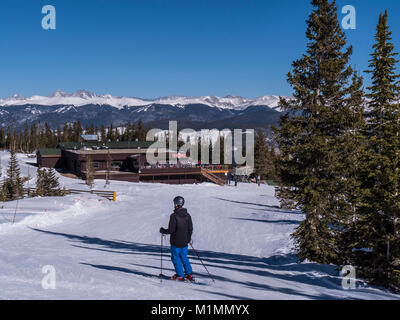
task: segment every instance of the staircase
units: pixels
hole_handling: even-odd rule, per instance
[[[214,174],[209,171],[208,169],[202,168],[201,169],[201,175],[210,181],[221,186],[224,186],[225,184],[224,180],[220,178]]]

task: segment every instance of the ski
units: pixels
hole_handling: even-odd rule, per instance
[[[161,280],[163,281],[165,280],[180,283],[192,284],[197,285],[206,285],[208,284],[202,281],[200,282],[196,279],[195,281],[191,281],[186,279],[182,281],[175,280],[171,277],[165,275],[161,275],[155,276],[157,275],[150,276],[151,275],[147,276],[143,276],[145,277],[153,279]]]

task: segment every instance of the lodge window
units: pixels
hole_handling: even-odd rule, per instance
[[[93,162],[93,168],[98,169],[99,167],[99,162]]]
[[[111,169],[114,170],[120,170],[120,169],[122,165],[122,163],[120,162],[112,162],[111,165]]]

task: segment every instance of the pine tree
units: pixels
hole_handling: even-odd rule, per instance
[[[14,200],[19,199],[23,197],[23,184],[22,180],[20,176],[20,171],[16,154],[15,149],[16,148],[12,148],[10,158],[9,165],[7,171],[7,177],[4,183],[5,193],[5,198],[8,200]]]
[[[398,61],[395,57],[394,46],[391,42],[392,39],[388,24],[388,11],[380,15],[375,38],[376,42],[373,47],[368,73],[372,74],[372,86],[368,88],[369,110],[365,134],[367,145],[366,152],[362,155],[365,166],[362,171],[361,201],[354,227],[354,244],[357,249],[354,262],[359,269],[359,274],[370,282],[391,287],[400,288],[400,278],[396,270],[400,270],[400,196],[399,192],[400,174],[399,152],[400,148],[400,116],[398,74],[396,74],[396,65]]]
[[[104,124],[101,125],[100,134],[100,138],[101,142],[106,142],[106,132]]]
[[[53,133],[48,123],[46,121],[45,123],[45,131],[44,136],[45,134],[45,140],[44,145],[45,143],[45,147],[49,148],[54,146],[54,140]]]
[[[266,177],[266,179],[274,181],[276,183],[279,181],[278,168],[280,162],[279,157],[279,156],[276,152],[274,144],[269,144],[268,146],[267,144],[268,150],[267,160],[268,166],[268,173]]]
[[[55,136],[56,141],[55,139],[56,144],[57,144],[62,141],[61,138],[62,140],[62,136],[61,129],[58,125],[57,129],[56,138]]]
[[[0,201],[5,202],[5,201],[9,201],[7,194],[7,190],[6,181],[7,180],[3,179],[1,184],[0,187]]]
[[[4,128],[0,128],[0,149],[4,149],[6,146],[6,138],[4,130]]]
[[[46,192],[45,185],[45,169],[40,167],[39,166],[37,170],[36,185],[36,195],[41,197],[45,196]]]
[[[30,152],[29,143],[29,126],[27,120],[25,121],[23,137],[24,149],[25,152],[28,153]]]
[[[273,148],[270,149],[267,142],[266,137],[260,129],[257,133],[255,142],[254,147],[254,173],[256,176],[260,176],[262,180],[268,179],[266,180],[272,179],[271,180],[275,179],[275,170],[274,155]]]
[[[11,130],[9,125],[8,124],[6,131],[6,136],[5,145],[6,149],[10,149],[11,143]]]
[[[47,169],[43,168],[38,168],[37,170],[36,191],[36,195],[44,197],[51,196],[62,196],[66,194],[65,188],[61,188],[59,182],[58,178],[54,169],[52,168]]]
[[[143,124],[142,120],[139,120],[138,125],[138,132],[137,137],[139,141],[144,141],[146,140],[146,136],[147,132]]]
[[[114,132],[113,126],[111,123],[107,131],[106,138],[107,141],[114,142],[114,134],[113,136]]]
[[[312,0],[313,10],[307,22],[308,26],[306,33],[308,41],[306,53],[298,60],[293,63],[293,70],[288,75],[288,81],[294,90],[294,99],[281,99],[281,106],[286,112],[280,122],[280,128],[275,130],[275,137],[281,153],[280,180],[278,195],[283,202],[288,202],[300,209],[306,217],[296,230],[293,236],[298,256],[301,261],[306,259],[321,263],[343,263],[339,240],[345,216],[352,210],[342,186],[346,184],[344,177],[348,176],[347,168],[341,164],[347,162],[344,137],[354,128],[354,109],[349,107],[350,80],[355,71],[348,65],[353,47],[346,47],[346,37],[339,24],[336,3],[325,0]]]
[[[45,175],[45,179],[46,195],[49,196],[61,196],[65,195],[65,189],[61,189],[58,178],[56,175],[56,171],[52,168],[50,168],[46,170]]]
[[[340,195],[342,200],[337,210],[341,225],[342,232],[337,234],[339,250],[342,254],[342,264],[352,264],[353,249],[354,247],[354,234],[353,230],[358,219],[357,211],[361,200],[361,183],[363,179],[362,173],[364,169],[364,165],[363,156],[366,151],[366,140],[364,135],[366,123],[365,120],[365,108],[363,82],[363,78],[354,72],[351,86],[349,88],[349,93],[346,106],[347,110],[347,117],[342,121],[348,121],[349,125],[349,130],[340,137],[341,144],[343,147],[340,153],[338,154],[342,168],[343,175],[339,185],[341,189]]]

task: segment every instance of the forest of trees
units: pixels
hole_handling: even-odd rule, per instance
[[[279,177],[281,182],[277,193],[283,203],[292,203],[305,214],[305,218],[293,235],[298,256],[301,261],[307,260],[325,264],[348,265],[355,267],[357,276],[371,283],[384,286],[396,291],[400,290],[400,133],[399,76],[396,72],[398,62],[388,23],[388,12],[380,14],[367,74],[371,75],[372,85],[364,89],[362,75],[350,65],[352,51],[338,20],[336,2],[327,0],[312,0],[313,10],[307,21],[307,49],[300,59],[294,62],[287,79],[294,91],[294,99],[281,99],[281,106],[286,111],[280,122],[280,127],[275,129],[275,138],[280,151]]]
[[[100,141],[104,142],[108,141],[112,142],[121,141],[133,141],[137,139],[140,141],[145,141],[146,135],[148,130],[140,120],[138,123],[128,123],[117,128],[111,124],[108,128],[103,125],[99,128],[92,125],[87,127],[83,128],[79,120],[69,124],[65,123],[62,128],[51,128],[46,122],[43,124],[39,122],[30,125],[26,122],[23,130],[16,130],[12,124],[4,128],[0,128],[0,149],[5,149],[10,150],[12,146],[15,146],[15,151],[29,153],[41,148],[55,148],[59,142],[79,142],[83,133],[88,134],[99,134]]]

